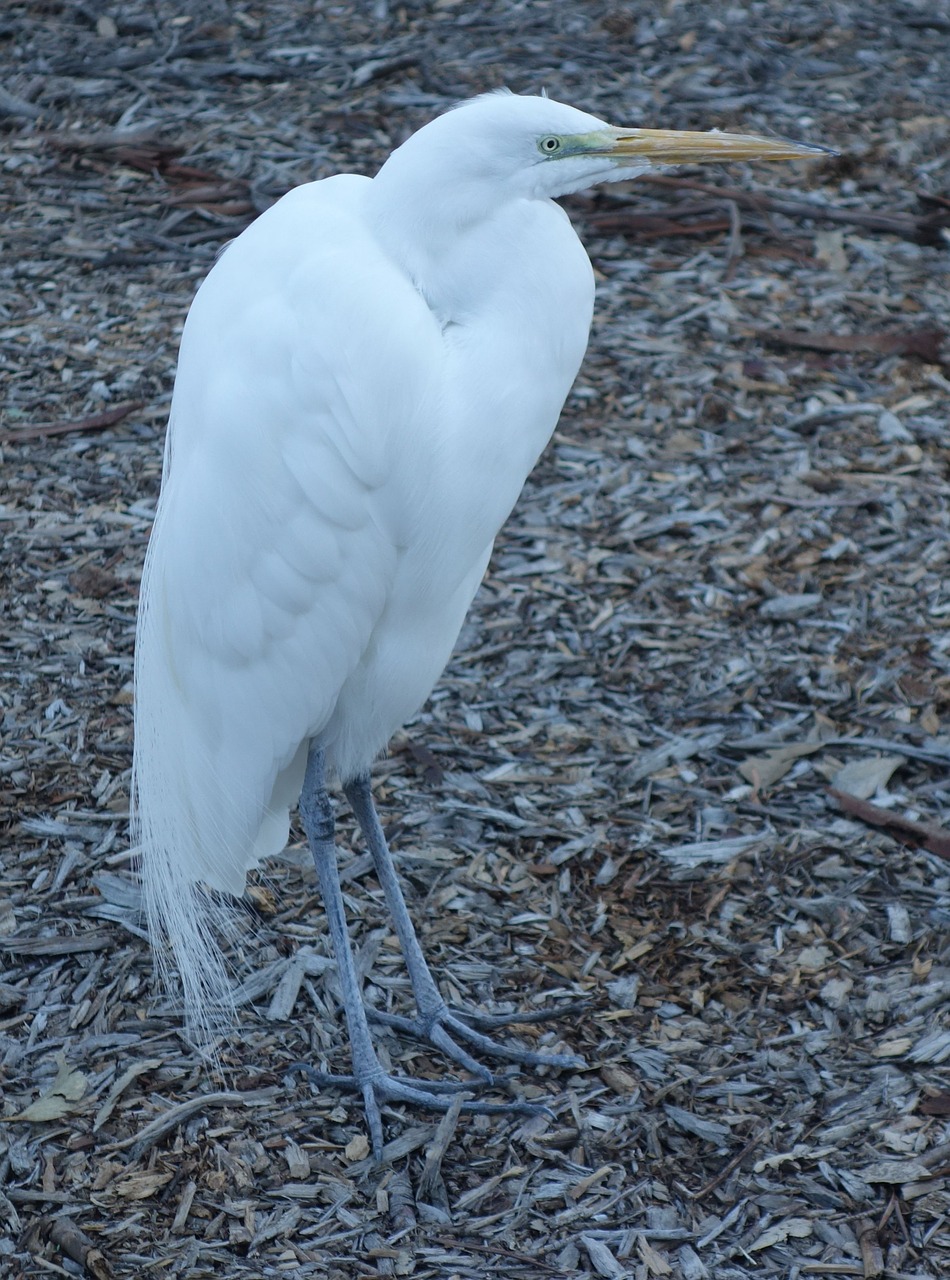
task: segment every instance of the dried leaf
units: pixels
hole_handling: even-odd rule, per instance
[[[365,1159],[368,1155],[370,1150],[370,1145],[366,1135],[357,1133],[345,1147],[345,1156],[351,1163]]]
[[[18,442],[35,437],[45,437],[77,432],[97,431],[113,426],[132,413],[143,407],[141,402],[134,402],[116,406],[111,409],[84,419],[26,424],[7,431],[0,431],[0,443]]]
[[[80,1109],[78,1105],[85,1095],[88,1087],[88,1079],[81,1071],[70,1069],[63,1054],[58,1054],[56,1058],[58,1069],[57,1074],[48,1091],[17,1115],[2,1118],[9,1122],[20,1121],[37,1123],[58,1120]]]
[[[600,1070],[601,1077],[607,1085],[613,1092],[622,1096],[630,1096],[636,1094],[641,1085],[639,1079],[623,1068],[615,1064],[608,1064]]]
[[[812,1234],[813,1227],[809,1219],[798,1217],[792,1217],[772,1225],[748,1247],[752,1251],[758,1251],[783,1242],[791,1237],[801,1239],[806,1238]]]
[[[832,784],[836,789],[850,794],[860,799],[868,799],[886,786],[894,772],[906,762],[906,757],[899,755],[887,755],[868,758],[851,762],[839,769],[832,780]]]
[[[615,1170],[613,1165],[604,1165],[592,1173],[579,1180],[568,1188],[567,1194],[574,1200],[578,1200],[606,1177]]]
[[[798,760],[821,750],[823,743],[794,743],[770,749],[761,755],[749,757],[739,765],[738,770],[741,775],[758,790],[766,790],[787,773]]]
[[[831,1148],[825,1148],[817,1150],[804,1144],[798,1144],[790,1151],[773,1153],[756,1162],[754,1166],[754,1172],[759,1173],[766,1169],[777,1169],[786,1163],[806,1159],[813,1161],[817,1159],[819,1155],[826,1154]]]
[[[439,787],[443,783],[444,777],[443,770],[438,760],[429,748],[409,737],[406,741],[405,746],[406,752],[421,769],[423,778],[428,786]]]
[[[93,564],[83,566],[68,577],[69,584],[79,595],[93,599],[103,599],[112,594],[119,585],[118,579],[109,571],[100,566]]]

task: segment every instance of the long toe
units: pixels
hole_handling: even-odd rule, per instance
[[[318,1089],[331,1088],[344,1092],[360,1092],[366,1082],[355,1075],[334,1073],[323,1071],[304,1062],[294,1062],[284,1069],[286,1073],[299,1072],[305,1075],[310,1083]],[[420,1081],[407,1077],[392,1076],[381,1073],[380,1077],[395,1081],[397,1084],[423,1089],[429,1093],[447,1095],[448,1101],[444,1104],[448,1106],[452,1098],[462,1092],[469,1092],[482,1086],[482,1080],[432,1080]],[[508,1077],[503,1077],[499,1083],[503,1084],[507,1082]]]
[[[444,1112],[450,1108],[460,1092],[465,1092],[472,1082],[424,1081],[398,1077],[381,1071],[374,1073],[369,1079],[360,1079],[355,1075],[340,1075],[322,1071],[302,1062],[289,1065],[287,1071],[301,1071],[317,1089],[329,1087],[345,1092],[357,1093],[362,1096],[374,1157],[378,1163],[382,1159],[383,1141],[381,1106],[387,1103],[403,1103],[429,1110]],[[502,1116],[554,1115],[546,1105],[518,1099],[505,1102],[488,1102],[465,1098],[460,1109],[465,1113]]]
[[[525,1066],[540,1066],[558,1070],[583,1069],[587,1064],[576,1054],[559,1054],[533,1051],[502,1043],[478,1030],[470,1024],[468,1011],[457,1013],[443,1005],[441,1009],[425,1017],[407,1018],[374,1009],[367,1011],[370,1018],[415,1039],[432,1045],[488,1085],[494,1081],[493,1073],[456,1042],[462,1040],[488,1057]],[[487,1024],[500,1026],[512,1021],[501,1015],[497,1023]],[[530,1014],[526,1021],[541,1021]],[[479,1014],[477,1026],[482,1022]]]
[[[428,1025],[420,1018],[412,1019],[371,1009],[369,1015],[372,1021],[377,1021],[411,1038],[428,1043],[437,1048],[448,1058],[472,1073],[477,1079],[470,1084],[492,1086],[495,1082],[494,1073],[470,1054],[447,1033],[439,1019],[431,1020]]]
[[[501,1043],[470,1026],[448,1009],[440,1020],[440,1025],[482,1052],[498,1059],[526,1066],[539,1066],[563,1070],[584,1068],[586,1064],[583,1059],[573,1053],[559,1054],[533,1051]]]
[[[478,1011],[454,1007],[452,1011],[453,1015],[469,1025],[482,1030],[499,1029],[504,1027],[555,1022],[586,1012],[592,1007],[593,1001],[587,998],[580,998],[529,1012],[515,1011],[508,1013],[498,1013],[488,1014]]]

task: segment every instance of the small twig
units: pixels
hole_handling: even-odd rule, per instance
[[[947,336],[943,330],[930,326],[886,332],[854,333],[824,333],[779,329],[758,329],[753,332],[760,338],[772,346],[784,346],[830,353],[895,355],[918,358],[933,365],[943,363],[941,346]]]
[[[154,125],[147,125],[137,128],[108,128],[90,133],[81,132],[46,135],[45,140],[48,145],[58,150],[79,152],[148,147],[165,150],[170,154],[181,154],[180,145],[162,141]]]
[[[753,1150],[760,1145],[764,1138],[768,1135],[769,1129],[764,1127],[760,1132],[753,1137],[726,1165],[718,1174],[693,1195],[692,1200],[697,1203],[720,1186],[742,1163]]]
[[[74,432],[89,432],[104,429],[116,424],[133,412],[143,407],[143,402],[128,402],[84,419],[74,420],[62,420],[50,422],[29,424],[0,432],[0,443],[15,443],[26,439],[52,436]]]
[[[863,1266],[849,1263],[823,1263],[806,1263],[801,1268],[802,1274],[816,1274],[821,1276],[832,1275],[864,1277],[864,1271]]]
[[[741,217],[738,204],[730,199],[727,203],[730,217],[730,229],[729,256],[730,260],[741,257],[744,253]]]
[[[867,414],[879,417],[885,410],[884,406],[873,402],[861,402],[855,403],[823,406],[819,409],[800,414],[788,419],[782,424],[784,429],[798,430],[806,427],[810,428],[837,419]]]
[[[529,1265],[533,1271],[563,1277],[564,1273],[562,1268],[548,1264],[533,1254],[528,1254],[486,1242],[477,1242],[467,1237],[465,1247],[474,1253],[479,1253],[485,1256]],[[434,1241],[448,1248],[458,1249],[458,1240],[454,1237],[445,1237],[433,1236]]]
[[[824,747],[835,746],[846,746],[863,747],[903,754],[908,757],[940,765],[950,765],[950,748],[939,742],[930,747],[925,746],[919,747],[898,739],[894,740],[867,736],[857,737],[835,737],[827,739],[823,742]]]
[[[726,268],[723,274],[723,283],[727,283],[732,278],[745,251],[742,232],[742,220],[738,204],[730,199],[727,203],[730,219],[730,229]]]
[[[885,829],[893,836],[904,843],[923,848],[937,856],[950,861],[950,833],[946,829],[912,820],[892,811],[835,788],[829,788],[828,793],[846,813],[870,825]]]
[[[168,1132],[196,1112],[215,1106],[247,1106],[258,1105],[273,1099],[276,1089],[266,1089],[249,1093],[223,1091],[197,1096],[173,1107],[148,1124],[136,1134],[110,1145],[108,1150],[119,1150],[131,1147],[133,1161],[137,1160]]]
[[[96,1280],[110,1280],[114,1273],[102,1253],[91,1239],[68,1217],[58,1217],[50,1221],[48,1229],[49,1238],[64,1255],[83,1268]]]
[[[369,83],[381,79],[398,71],[403,70],[416,66],[419,61],[418,54],[408,53],[388,58],[379,58],[370,60],[355,69],[351,75],[350,84],[353,88],[360,88]]]
[[[697,191],[735,202],[740,207],[766,212],[772,212],[795,218],[811,218],[821,221],[852,225],[891,234],[925,245],[948,247],[943,231],[950,226],[950,212],[939,206],[932,211],[921,215],[880,213],[862,209],[848,209],[821,202],[789,198],[762,191],[753,191],[719,186],[690,179],[648,174],[639,176],[638,183],[678,190]]]

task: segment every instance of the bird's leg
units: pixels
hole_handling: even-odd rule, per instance
[[[315,864],[326,913],[342,993],[354,1071],[353,1076],[333,1076],[300,1063],[293,1066],[305,1070],[313,1082],[357,1091],[362,1094],[375,1157],[381,1159],[383,1142],[380,1102],[399,1101],[445,1111],[451,1104],[451,1094],[458,1092],[460,1085],[402,1080],[386,1073],[379,1062],[371,1037],[345,918],[345,910],[336,857],[333,809],[326,790],[323,752],[311,744],[299,809]],[[545,1109],[534,1104],[515,1102],[496,1104],[465,1101],[462,1110],[487,1114],[535,1114]]]
[[[583,1066],[583,1060],[573,1054],[559,1055],[533,1052],[500,1044],[471,1026],[471,1021],[493,1026],[518,1019],[488,1018],[465,1011],[457,1013],[450,1010],[439,992],[420,945],[406,905],[390,851],[373,802],[370,778],[368,774],[359,776],[344,786],[345,794],[356,816],[372,856],[376,872],[388,904],[410,977],[418,1012],[417,1019],[406,1019],[373,1010],[374,1019],[433,1044],[449,1057],[489,1083],[493,1080],[492,1073],[455,1042],[457,1038],[495,1058],[520,1064],[567,1068]],[[529,1016],[526,1021],[538,1020]]]

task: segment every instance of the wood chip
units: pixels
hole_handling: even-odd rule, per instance
[[[950,484],[947,251],[950,210],[948,2],[757,6],[433,2],[301,5],[163,6],[128,0],[119,5],[6,4],[0,24],[11,58],[1,94],[4,198],[0,232],[0,452],[0,1047],[5,1119],[49,1093],[60,1052],[86,1089],[55,1119],[0,1124],[0,1274],[89,1271],[88,1241],[120,1280],[149,1276],[415,1274],[478,1280],[576,1276],[736,1280],[746,1276],[950,1276],[944,1145],[949,1078]],[[417,126],[458,99],[500,85],[548,92],[615,123],[773,133],[837,148],[817,164],[674,169],[564,199],[597,273],[592,345],[555,433],[497,543],[485,581],[437,690],[374,768],[375,789],[426,955],[446,1000],[472,1010],[568,1014],[499,1031],[535,1049],[560,1044],[586,1059],[585,1072],[523,1071],[503,1089],[551,1107],[529,1121],[461,1115],[450,1136],[437,1137],[439,1117],[385,1107],[385,1164],[359,1157],[366,1126],[357,1099],[285,1076],[294,1061],[346,1073],[349,1047],[311,861],[296,825],[287,852],[256,871],[224,947],[236,987],[237,1033],[196,1047],[154,980],[127,821],[135,600],[162,469],[163,439],[183,315],[220,248],[290,187],[340,170],[368,174]],[[412,1016],[413,996],[371,864],[342,799],[337,805],[341,877],[368,998],[383,1013]],[[374,1023],[380,1053],[398,1076],[452,1075],[439,1053]]]

